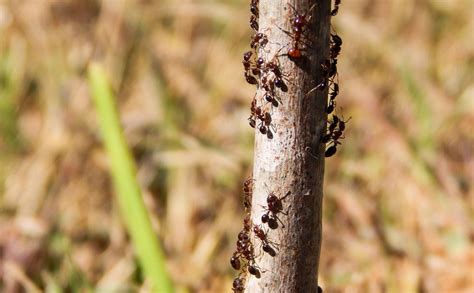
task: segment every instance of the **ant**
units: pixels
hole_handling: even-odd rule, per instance
[[[250,239],[249,235],[250,229],[247,229],[247,228],[244,222],[244,228],[238,235],[237,248],[238,252],[243,252],[245,249],[250,243]],[[250,226],[249,228],[251,228]]]
[[[276,131],[276,130],[272,122],[271,114],[268,112],[266,112],[259,116],[258,115],[258,119],[261,121],[259,126],[259,130],[263,135],[267,134],[267,136],[269,139],[273,138],[273,134],[271,130]]]
[[[273,97],[274,93],[274,88],[275,88],[274,84],[274,80],[270,78],[269,78],[267,74],[263,75],[263,76],[261,80],[262,84],[262,88],[266,91],[264,92],[271,94]]]
[[[339,93],[339,85],[336,81],[335,83],[334,81],[332,91],[330,95],[330,97],[333,101]]]
[[[270,192],[267,197],[267,207],[263,206],[265,212],[261,218],[262,223],[268,224],[269,228],[274,229],[278,229],[278,223],[279,221],[283,228],[284,226],[283,222],[279,219],[278,214],[280,213],[286,215],[288,214],[283,211],[283,207],[282,202],[285,198],[291,194],[289,190],[286,195],[280,198],[276,196],[274,192]]]
[[[257,118],[260,122],[258,126],[259,131],[264,135],[268,135],[266,136],[270,139],[273,138],[273,134],[271,131],[272,128],[275,132],[275,128],[272,122],[271,114],[267,111],[262,109],[262,106],[256,106],[256,101],[255,97],[251,104],[250,111],[251,109],[251,114],[249,118],[248,118],[250,126],[255,129],[257,122]],[[272,101],[274,97],[271,97]],[[270,99],[270,97],[265,98]]]
[[[290,32],[283,30],[282,31],[289,35],[292,39],[293,43],[291,48],[288,50],[287,54],[290,58],[295,60],[300,59],[302,56],[301,50],[305,47],[302,40],[302,36],[311,18],[311,16],[307,18],[308,14],[312,11],[316,4],[315,2],[310,8],[307,12],[303,14],[299,14],[295,7],[290,4],[288,4],[293,11],[294,15],[291,19],[291,26],[292,32]]]
[[[331,42],[330,51],[330,55],[331,59],[336,59],[339,54],[340,54],[342,43],[342,39],[336,34],[331,34],[332,41]]]
[[[233,282],[233,286],[232,288],[233,292],[238,293],[242,292],[246,289],[245,288],[244,284],[245,280],[244,276],[241,275],[236,278],[235,278]]]
[[[242,269],[242,261],[244,264],[244,266],[248,264],[246,263],[254,259],[254,251],[252,243],[251,243],[249,234],[251,229],[250,222],[250,214],[244,220],[244,229],[238,233],[238,239],[236,243],[237,248],[230,259],[230,263],[233,269],[238,270]]]
[[[334,84],[337,84],[334,82],[334,78],[337,74],[337,59],[326,59],[321,65],[324,77],[322,79],[317,85],[306,94],[307,95],[316,90],[322,91],[322,90],[326,89],[329,83],[330,82]]]
[[[250,26],[254,31],[258,32],[259,28],[258,21],[257,22],[257,17],[253,15],[250,18],[249,24],[250,22]]]
[[[237,266],[240,270],[240,259],[242,256],[245,260],[250,261],[254,260],[254,248],[250,240],[249,234],[248,236],[249,231],[241,231],[241,233],[239,233],[239,238],[236,243],[237,247],[237,250],[231,258],[230,262],[235,270]]]
[[[344,139],[343,133],[346,127],[346,123],[352,118],[346,119],[348,120],[340,119],[337,115],[333,115],[332,119],[333,120],[329,122],[328,131],[321,139],[321,143],[326,143],[330,142],[332,144],[325,150],[325,157],[330,157],[334,155],[337,151],[337,145],[342,144],[338,141],[341,139]]]
[[[337,151],[337,145],[342,143],[336,141],[331,142],[334,143],[327,149],[326,149],[325,153],[325,157],[330,157],[334,155]]]
[[[251,60],[250,60],[253,54],[253,52],[252,51],[248,51],[243,54],[243,58],[242,62],[245,71],[244,74],[246,81],[250,84],[258,84],[258,82],[256,78],[252,75],[250,74],[250,70],[252,65]],[[257,75],[255,71],[252,71],[252,74]]]
[[[336,16],[338,12],[339,8],[340,3],[341,5],[341,0],[335,0],[335,6],[333,10],[332,9],[331,14],[332,16]]]
[[[260,270],[256,264],[254,263],[248,266],[248,272],[253,275],[257,278],[260,278],[261,276]]]
[[[273,96],[275,95],[274,94],[267,91],[264,95],[264,99],[269,103],[271,103],[273,107],[278,107],[279,105],[278,98]]]
[[[230,260],[231,266],[236,270],[240,270],[241,266],[241,262],[239,257],[239,253],[238,252],[234,252],[234,253]]]
[[[273,80],[275,86],[284,92],[288,92],[288,88],[285,82],[285,79],[287,79],[287,75],[286,77],[281,71],[279,66],[277,57],[279,52],[278,51],[274,58],[270,61],[266,63],[265,68],[266,72],[271,72],[275,76]]]
[[[249,124],[252,128],[255,128],[256,127],[256,123],[255,119],[251,116],[248,118]]]
[[[257,65],[260,69],[261,75],[261,86],[264,90],[263,98],[264,102],[270,103],[272,107],[278,107],[280,101],[276,95],[275,88],[278,88],[285,92],[289,89],[288,88],[285,82],[286,76],[281,72],[278,61],[278,51],[270,61],[266,62],[262,59],[260,63],[257,59]],[[262,134],[266,134],[269,139],[273,138],[273,134],[270,130],[276,131],[275,127],[271,123],[272,119],[270,113],[258,118],[263,122],[259,127]]]
[[[256,225],[254,225],[253,230],[255,236],[261,240],[262,244],[263,251],[267,253],[272,257],[276,256],[276,254],[275,249],[271,246],[276,244],[268,239],[268,232],[265,232],[263,229]]]
[[[266,35],[262,33],[255,33],[251,38],[251,42],[250,44],[251,48],[256,49],[257,47],[258,46],[263,47],[268,43],[268,39]]]
[[[249,123],[249,125],[253,128],[257,127],[256,126],[256,122],[255,118],[256,114],[256,102],[255,95],[254,97],[251,104],[250,108],[251,114],[249,118],[248,117]]]
[[[245,78],[248,83],[251,84],[257,85],[258,83],[257,79],[252,75],[251,75],[247,72],[245,72],[244,75]]]
[[[329,59],[326,59],[322,64],[321,62],[321,66],[323,73],[323,77],[317,85],[306,94],[307,96],[315,90],[323,91],[323,90],[327,88],[329,84],[333,84],[334,86],[334,90],[331,94],[332,99],[333,101],[338,94],[339,92],[339,87],[338,83],[333,80],[338,77],[336,77],[337,73],[337,59],[331,59],[333,58]],[[330,114],[332,111],[326,113]]]
[[[259,10],[258,8],[259,0],[251,0],[250,5],[250,11],[255,18],[258,19],[259,15]]]
[[[339,46],[339,48],[342,44],[342,39],[336,34],[331,34],[332,41],[335,46]]]
[[[256,60],[256,65],[252,70],[252,74],[259,76],[262,74],[262,71],[264,67],[265,63],[264,59],[261,57]]]
[[[248,51],[243,54],[243,58],[242,63],[244,67],[244,71],[247,72],[249,72],[251,68],[251,64],[252,66],[250,59],[252,56],[253,52],[252,51]]]
[[[333,87],[329,95],[329,104],[326,109],[326,113],[329,114],[331,114],[334,110],[336,105],[336,101],[335,100],[339,92],[339,86],[337,82],[334,82],[332,83]]]
[[[326,114],[330,114],[334,111],[336,104],[335,100],[331,99],[329,103],[326,108]]]
[[[264,95],[264,98],[267,102],[272,103],[274,99],[274,98],[270,93],[266,92]]]

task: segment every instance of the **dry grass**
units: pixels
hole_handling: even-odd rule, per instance
[[[30,291],[60,288],[72,290],[135,291],[148,287],[142,281],[110,187],[108,165],[100,140],[84,71],[91,59],[106,65],[120,101],[121,118],[139,169],[138,176],[149,209],[153,211],[155,227],[164,242],[172,277],[179,286],[195,292],[228,292],[233,273],[228,263],[242,216],[239,185],[251,170],[253,139],[246,118],[253,88],[244,84],[240,60],[249,38],[247,2],[243,1],[212,2],[206,1],[100,1],[7,1],[0,1],[0,131],[0,202],[0,287],[12,292],[22,286]],[[344,41],[339,70],[343,88],[338,103],[351,118],[342,152],[327,161],[321,281],[327,292],[472,292],[474,285],[473,183],[474,179],[474,4],[471,0],[375,1],[344,1],[334,25]]]

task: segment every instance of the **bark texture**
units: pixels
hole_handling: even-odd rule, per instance
[[[330,0],[259,0],[259,31],[267,35],[269,43],[259,51],[259,56],[269,61],[278,54],[286,54],[292,45],[292,37],[283,30],[292,32],[290,19],[295,15],[294,7],[299,14],[309,13],[307,19],[311,17],[303,38],[309,47],[302,53],[307,57],[306,61],[294,62],[283,56],[278,58],[281,70],[287,78],[288,92],[277,91],[282,103],[272,111],[272,119],[277,131],[272,140],[256,131],[253,177],[254,181],[251,217],[254,224],[260,224],[269,191],[281,197],[290,192],[282,202],[286,215],[280,214],[279,217],[285,226],[268,232],[268,238],[278,244],[277,254],[274,258],[263,252],[256,260],[262,272],[260,280],[249,274],[247,278],[246,292],[317,292],[318,284],[317,280],[322,230],[322,207],[325,145],[320,142],[321,133],[325,130],[327,116],[325,112],[327,101],[327,91],[312,90],[322,78],[321,63],[328,57],[330,24]],[[258,239],[253,239],[256,248],[260,245]],[[257,95],[263,95],[263,90],[258,88]]]

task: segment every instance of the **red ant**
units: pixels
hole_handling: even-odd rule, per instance
[[[258,82],[256,78],[252,75],[250,73],[251,66],[252,64],[251,60],[250,60],[253,54],[253,52],[252,51],[248,51],[244,53],[242,62],[245,71],[244,74],[246,81],[250,84],[258,84]],[[251,72],[254,74],[255,74],[255,72]]]
[[[251,68],[251,63],[250,58],[252,57],[253,53],[252,51],[248,51],[243,54],[243,59],[242,63],[244,67],[245,72],[248,72]]]
[[[237,249],[234,253],[230,260],[232,267],[237,270],[241,268],[241,259],[244,263],[245,266],[247,263],[254,260],[254,248],[250,240],[249,234],[250,230],[246,231],[244,227],[244,230],[239,233],[239,237],[236,243]],[[242,259],[243,256],[243,261]]]
[[[244,75],[244,76],[246,80],[249,84],[254,84],[254,85],[258,84],[258,82],[256,78],[248,73],[249,72],[245,72]]]
[[[250,126],[254,129],[257,125],[256,126],[257,118],[260,122],[258,128],[260,132],[261,133],[265,135],[270,139],[273,138],[273,134],[271,131],[272,128],[275,132],[275,128],[272,122],[271,114],[265,110],[262,109],[262,106],[256,106],[256,100],[255,97],[253,101],[252,101],[250,109],[251,109],[251,114],[249,118],[248,118]]]
[[[259,23],[258,25],[257,17],[256,17],[253,15],[252,15],[249,22],[250,26],[254,31],[258,32],[259,28]]]
[[[265,70],[268,72],[272,72],[275,77],[274,77],[273,81],[275,86],[284,92],[288,92],[288,88],[285,82],[285,78],[287,81],[287,76],[284,75],[281,71],[279,66],[277,57],[279,52],[275,55],[275,56],[271,61],[267,62],[265,66]]]
[[[262,62],[260,66],[262,75],[261,82],[261,86],[265,91],[263,97],[266,102],[271,103],[272,106],[277,107],[279,106],[279,101],[275,94],[275,87],[285,92],[289,89],[288,88],[285,82],[286,76],[281,72],[278,61],[278,51],[271,60],[267,62]],[[269,123],[266,125],[269,126]]]
[[[251,0],[250,5],[250,10],[253,16],[258,19],[259,15],[259,10],[258,8],[259,0]]]
[[[271,130],[276,131],[276,130],[272,122],[271,114],[269,112],[266,112],[259,116],[258,115],[258,119],[261,121],[259,127],[259,131],[263,134],[265,135],[266,134],[269,139],[273,138],[273,134]]]
[[[240,270],[242,266],[242,261],[246,266],[249,260],[250,261],[254,259],[254,251],[252,243],[251,244],[249,233],[251,232],[250,215],[248,215],[244,220],[244,226],[243,230],[239,232],[238,237],[236,244],[237,248],[230,259],[230,263],[233,269]]]
[[[288,4],[293,11],[294,15],[291,19],[291,26],[292,32],[290,32],[280,29],[291,37],[293,42],[292,47],[288,50],[287,55],[292,59],[299,59],[303,56],[301,52],[304,47],[304,44],[302,44],[302,36],[311,18],[311,17],[307,18],[308,15],[312,10],[315,7],[316,3],[314,3],[307,12],[303,14],[299,14],[295,7],[290,4]]]
[[[251,38],[251,42],[250,44],[251,48],[256,49],[257,47],[258,46],[263,47],[268,43],[268,39],[266,35],[262,33],[255,33]]]
[[[246,179],[243,185],[244,185],[243,190],[245,194],[246,195],[251,196],[252,194],[252,187],[253,181],[252,177],[250,177]]]
[[[241,263],[238,252],[234,252],[234,253],[230,260],[231,266],[236,270],[240,270],[241,266]]]
[[[253,275],[257,278],[260,278],[261,276],[260,270],[256,264],[254,263],[248,266],[248,272]]]
[[[289,190],[286,195],[280,198],[276,196],[273,192],[270,192],[267,197],[267,206],[262,206],[266,212],[262,215],[261,220],[263,224],[268,224],[269,228],[274,229],[278,228],[278,222],[280,222],[284,228],[283,222],[279,219],[278,214],[280,213],[286,215],[288,214],[283,211],[283,207],[282,202],[285,198],[291,194]]]
[[[276,252],[272,245],[276,245],[276,244],[268,239],[268,232],[265,232],[263,229],[256,225],[254,225],[253,230],[254,233],[256,237],[260,239],[262,243],[262,248],[264,252],[268,253],[272,257],[276,256]]]
[[[245,289],[245,288],[244,284],[245,280],[244,276],[241,275],[234,279],[233,284],[232,290],[236,293],[240,293],[244,291]]]
[[[255,97],[254,97],[251,104],[250,108],[251,114],[249,118],[248,117],[249,123],[249,125],[253,128],[257,127],[256,126],[256,122],[255,118],[256,114],[256,101]]]

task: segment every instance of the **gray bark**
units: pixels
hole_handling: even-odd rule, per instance
[[[312,90],[322,77],[321,64],[327,57],[329,49],[330,15],[330,0],[318,0],[311,12],[311,20],[304,34],[305,38],[310,45],[303,53],[308,59],[307,67],[298,65],[286,56],[279,57],[280,70],[288,77],[288,92],[277,91],[282,103],[272,110],[272,119],[277,130],[272,140],[256,131],[253,178],[254,182],[251,217],[255,225],[261,224],[261,219],[269,192],[274,192],[282,198],[287,192],[292,192],[282,202],[286,215],[278,215],[285,226],[268,232],[268,238],[278,244],[277,256],[272,257],[262,252],[256,261],[262,272],[260,280],[248,273],[245,292],[317,292],[318,284],[317,280],[322,230],[322,207],[325,145],[319,142],[321,134],[326,127],[326,116],[327,91]],[[288,4],[292,4],[300,14],[304,14],[316,2],[309,0],[259,0],[259,31],[268,35],[269,43],[261,49],[258,56],[270,61],[277,53],[285,54],[292,43],[291,37],[282,30],[291,31],[290,19],[295,12]],[[261,245],[259,239],[252,239],[257,252]],[[263,90],[258,88],[257,95],[263,95]]]

